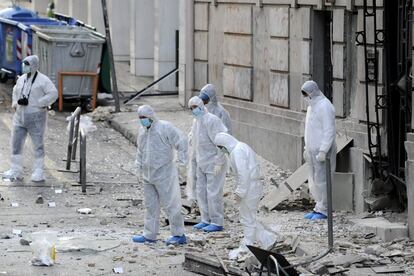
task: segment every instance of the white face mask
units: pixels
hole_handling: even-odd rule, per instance
[[[25,63],[22,63],[22,72],[23,74],[27,74],[31,72],[31,69],[30,65],[26,65]]]

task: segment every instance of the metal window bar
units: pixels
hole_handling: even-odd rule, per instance
[[[397,85],[401,90],[399,94],[400,95],[399,118],[399,127],[398,132],[394,134],[397,138],[398,144],[398,148],[395,155],[394,162],[391,175],[396,179],[405,178],[405,170],[404,166],[406,159],[406,153],[404,147],[404,142],[406,139],[406,134],[411,131],[411,105],[412,81],[409,76],[412,69],[412,30],[412,1],[405,1],[399,0],[398,9],[398,38],[399,44],[397,49],[398,57],[398,67],[399,77],[402,76]],[[402,84],[399,83],[404,80]]]
[[[70,117],[69,126],[69,137],[67,149],[66,166],[66,170],[70,171],[71,167],[71,161],[77,160],[76,159],[76,153],[77,145],[79,134],[79,126],[80,122],[81,108],[77,107]]]
[[[383,180],[386,176],[387,165],[382,155],[383,153],[381,139],[380,110],[384,110],[387,109],[386,100],[385,96],[379,94],[378,81],[378,49],[384,42],[384,31],[377,29],[377,15],[376,11],[377,9],[376,0],[372,0],[372,5],[369,9],[367,0],[363,0],[363,31],[357,32],[356,42],[357,46],[363,46],[365,59],[365,85],[366,107],[365,105],[368,142],[369,156],[373,162],[372,161],[373,171],[373,178],[375,179],[379,178]],[[373,42],[369,43],[367,40],[367,18],[373,18]],[[370,109],[370,95],[369,91],[370,85],[374,87],[374,97],[375,101],[374,108],[375,114],[372,122],[371,120]]]

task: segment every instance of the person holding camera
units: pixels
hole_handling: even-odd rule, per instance
[[[12,107],[15,111],[13,119],[13,125],[11,146],[12,150],[11,161],[11,168],[7,171],[3,173],[3,177],[12,180],[21,180],[23,177],[23,157],[22,153],[27,134],[29,134],[34,148],[34,160],[31,180],[35,182],[45,181],[44,172],[44,134],[46,129],[47,115],[47,107],[54,103],[58,97],[58,92],[52,81],[45,75],[38,71],[39,65],[39,58],[35,55],[26,57],[23,61],[22,66],[23,75],[18,79],[16,84],[13,89]]]

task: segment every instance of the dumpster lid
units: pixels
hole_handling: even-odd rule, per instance
[[[62,21],[54,20],[56,19],[37,17],[39,18],[17,18],[9,19],[1,18],[0,16],[0,22],[7,25],[16,26],[21,29],[25,31],[28,31],[31,27],[33,25],[66,25],[67,23]]]
[[[32,30],[36,32],[36,35],[48,41],[59,42],[78,42],[95,43],[99,43],[104,44],[105,40],[94,32],[85,28],[81,27],[64,25],[60,26],[46,26],[32,25]]]
[[[19,6],[12,6],[14,7],[7,8],[0,11],[0,17],[11,19],[18,17],[31,18],[36,18],[38,17],[37,13],[31,10],[23,8]]]

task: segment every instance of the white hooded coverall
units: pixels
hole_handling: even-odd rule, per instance
[[[210,100],[206,106],[207,110],[211,113],[215,115],[220,118],[228,130],[228,134],[232,134],[232,126],[230,116],[227,110],[225,110],[223,106],[218,102],[216,95],[216,89],[214,85],[212,84],[206,84],[200,91],[200,97],[203,93],[204,94],[208,96]]]
[[[214,143],[215,136],[221,132],[226,132],[227,129],[218,117],[208,112],[200,98],[196,96],[189,100],[189,107],[194,106],[202,107],[204,113],[195,119],[194,119],[191,131],[192,142],[195,152],[197,167],[197,180],[196,184],[197,190],[197,201],[200,209],[202,222],[217,225],[222,227],[224,223],[223,204],[223,190],[227,166],[226,158],[222,152],[218,149]]]
[[[22,154],[23,148],[27,134],[29,134],[34,147],[34,159],[32,180],[39,181],[44,179],[44,158],[45,154],[44,147],[44,134],[46,129],[47,117],[47,107],[54,103],[58,97],[58,93],[56,88],[50,79],[45,75],[37,71],[39,67],[39,60],[37,56],[28,56],[23,60],[29,62],[31,73],[29,78],[27,74],[23,74],[18,80],[13,89],[12,103],[12,107],[16,110],[13,119],[13,125],[11,146],[12,148],[11,164],[11,169],[5,173],[12,177],[21,177],[23,170],[22,164],[23,158]],[[19,105],[17,101],[24,96],[28,98],[28,106]]]
[[[309,177],[308,179],[310,191],[316,203],[314,211],[322,214],[327,215],[327,194],[326,171],[326,163],[318,161],[316,157],[321,151],[330,157],[331,167],[331,178],[335,171],[336,165],[336,144],[335,139],[336,135],[335,118],[335,109],[331,102],[324,96],[314,81],[306,81],[303,85],[301,89],[308,94],[310,98],[306,116],[305,127],[305,149],[308,160],[306,160],[309,164]]]
[[[206,84],[200,91],[199,97],[203,94],[207,95],[210,100],[206,107],[210,113],[215,115],[220,118],[227,129],[229,134],[231,134],[232,126],[230,116],[227,110],[225,110],[223,106],[218,102],[216,95],[216,87],[212,84]],[[191,137],[189,137],[190,145],[190,153],[191,161],[189,165],[188,175],[187,180],[187,194],[190,200],[196,197],[196,171],[197,164],[193,148],[191,141]]]
[[[238,141],[236,138],[226,133],[219,133],[215,139],[215,144],[226,148],[229,153],[231,172],[236,177],[236,184],[234,193],[241,198],[239,209],[240,221],[243,225],[244,229],[244,237],[239,248],[229,254],[231,258],[235,258],[240,251],[248,251],[246,245],[252,245],[257,241],[263,249],[267,249],[273,245],[276,240],[276,235],[265,229],[261,223],[257,221],[257,213],[259,201],[263,195],[263,186],[260,180],[260,169],[255,152],[246,144]]]
[[[158,120],[152,108],[147,105],[139,106],[138,115],[150,118],[153,122],[149,128],[141,126],[139,132],[137,144],[137,156],[136,160],[137,170],[143,180],[144,186],[145,209],[146,208],[144,227],[144,237],[151,240],[155,240],[159,230],[160,205],[162,205],[168,217],[170,224],[171,232],[173,236],[182,236],[184,233],[184,220],[181,211],[181,196],[177,168],[174,159],[174,148],[177,152],[177,158],[179,163],[186,165],[188,161],[188,145],[187,138],[175,127],[171,123],[162,120]]]

